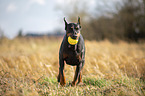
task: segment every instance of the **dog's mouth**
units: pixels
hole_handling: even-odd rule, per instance
[[[68,43],[72,45],[76,45],[78,43],[78,39],[73,39],[70,35],[68,38]],[[76,36],[76,38],[77,38],[77,37]]]
[[[72,35],[71,38],[73,39],[77,39],[78,35]]]

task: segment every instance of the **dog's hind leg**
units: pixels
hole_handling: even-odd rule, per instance
[[[80,72],[78,79],[78,84],[81,83],[82,83],[82,72]]]
[[[84,85],[82,79],[82,71],[85,61],[82,61],[82,65],[80,73],[78,79],[78,85]]]

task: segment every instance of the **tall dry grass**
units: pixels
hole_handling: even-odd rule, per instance
[[[59,47],[63,38],[54,39],[42,38],[33,39],[31,38],[17,38],[12,40],[5,39],[0,41],[0,79],[1,77],[0,84],[0,95],[45,95],[40,93],[47,93],[50,95],[58,95],[53,93],[54,92],[58,93],[65,96],[68,91],[65,90],[74,90],[75,92],[79,92],[83,95],[85,94],[80,92],[84,89],[89,90],[85,86],[82,90],[76,89],[71,88],[69,89],[65,88],[60,90],[56,81],[56,77],[58,73],[58,57]],[[118,43],[112,43],[106,40],[101,42],[91,41],[85,41],[86,49],[86,60],[85,65],[83,69],[83,78],[93,78],[88,80],[94,82],[97,82],[92,80],[102,79],[108,80],[123,80],[119,78],[136,78],[139,80],[145,80],[145,43],[128,43],[121,41]],[[67,82],[71,82],[73,78],[75,68],[71,66],[67,65],[65,67],[65,71]],[[138,94],[136,95],[141,95],[145,93],[144,88],[145,88],[144,83],[139,82],[138,88],[142,88],[143,90],[139,89],[137,90]],[[115,84],[113,83],[104,83],[107,84]],[[94,89],[90,90],[91,93]],[[139,93],[138,90],[142,90]],[[126,92],[126,93],[128,96],[128,92]],[[88,82],[84,80],[84,82]],[[71,95],[71,93],[67,95]],[[91,84],[95,83],[88,83]],[[128,79],[126,80],[132,80]],[[127,79],[122,79],[125,80]],[[123,90],[125,89],[120,89]],[[135,91],[130,91],[133,92]],[[98,94],[100,93],[95,93]]]

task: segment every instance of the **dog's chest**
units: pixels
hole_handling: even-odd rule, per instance
[[[65,59],[66,63],[72,65],[80,64],[79,63],[79,58],[78,58],[80,54],[79,55],[78,50],[79,49],[75,48],[75,46],[72,46],[66,50],[65,53],[67,55]]]
[[[67,50],[66,48],[65,53],[70,57],[76,57],[79,49],[78,50],[78,46],[74,46],[68,45]]]

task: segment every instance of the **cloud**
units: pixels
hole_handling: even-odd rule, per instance
[[[45,5],[45,0],[30,0],[31,5],[32,3],[36,3],[41,5]]]
[[[7,6],[6,11],[9,12],[13,12],[17,10],[17,8],[15,4],[13,3],[11,3]]]

